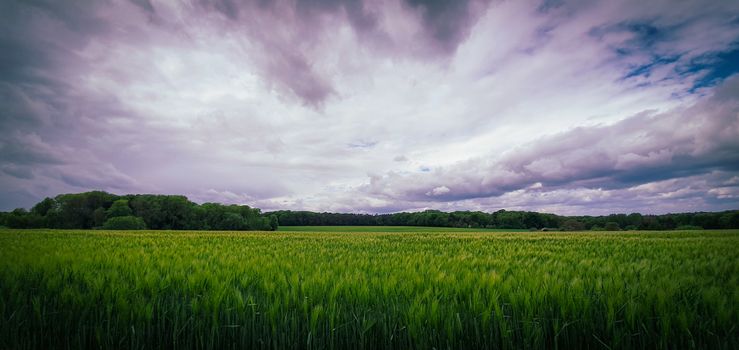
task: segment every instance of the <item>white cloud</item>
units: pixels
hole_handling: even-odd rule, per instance
[[[450,192],[450,190],[448,187],[444,186],[440,186],[432,189],[431,191],[427,192],[426,193],[427,196],[439,196]]]

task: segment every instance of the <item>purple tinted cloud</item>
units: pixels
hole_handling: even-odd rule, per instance
[[[45,196],[92,189],[136,193],[182,193],[195,200],[245,203],[268,209],[298,209],[373,212],[426,209],[463,210],[531,209],[570,213],[641,211],[717,210],[737,207],[739,133],[736,67],[729,62],[739,40],[739,6],[733,2],[667,1],[636,2],[528,1],[513,2],[384,0],[380,1],[176,1],[124,0],[107,2],[5,1],[0,7],[0,210],[29,205]]]
[[[644,113],[623,120],[611,125],[582,127],[540,139],[507,152],[501,156],[490,155],[486,158],[469,160],[447,167],[440,167],[433,172],[408,175],[393,173],[380,177],[373,177],[366,191],[370,193],[408,200],[452,201],[473,198],[500,196],[508,192],[534,187],[539,189],[543,187],[555,189],[577,187],[618,189],[651,182],[719,171],[733,173],[739,170],[739,104],[735,97],[739,95],[739,76],[728,80],[716,90],[714,96],[688,108],[673,110],[660,114]]]

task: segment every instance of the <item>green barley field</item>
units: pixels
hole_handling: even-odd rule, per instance
[[[341,232],[345,233],[360,232],[382,232],[386,233],[395,232],[422,232],[426,233],[433,232],[527,232],[530,230],[524,229],[496,229],[474,228],[435,227],[403,226],[279,226],[278,231],[295,232]]]
[[[634,232],[622,233],[588,232],[562,233],[518,232],[223,232],[4,230],[0,231],[0,349],[165,348],[226,349],[262,348],[267,349],[552,349],[623,349],[627,348],[690,349],[739,349],[739,231]]]

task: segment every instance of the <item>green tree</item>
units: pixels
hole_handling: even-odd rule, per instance
[[[637,213],[632,213],[627,216],[628,225],[627,223],[626,227],[630,226],[634,227],[634,230],[639,227],[642,223],[643,218],[641,214]]]
[[[269,220],[269,224],[271,231],[276,231],[278,228],[279,224],[278,217],[275,215],[270,215]]]
[[[103,225],[107,218],[106,210],[102,207],[100,207],[93,211],[93,218],[94,226],[92,227],[100,227]]]
[[[126,216],[132,216],[132,209],[129,207],[128,200],[120,199],[115,201],[107,211],[107,218],[121,217]]]
[[[6,216],[6,225],[11,228],[27,228],[28,222],[27,218],[29,213],[25,208],[16,208]]]
[[[582,223],[576,220],[572,219],[568,219],[562,224],[561,228],[567,231],[581,231],[585,229],[585,225]]]
[[[725,229],[734,228],[739,228],[739,211],[732,212],[727,212],[723,214],[719,217],[719,221],[720,227]]]
[[[46,197],[45,199],[38,203],[31,209],[31,213],[33,213],[41,216],[45,216],[50,210],[54,209],[57,205],[56,201],[52,198]]]
[[[612,222],[606,222],[605,229],[607,231],[619,231],[620,229],[620,227],[618,223],[610,221]]]
[[[93,224],[93,211],[100,207],[109,207],[117,196],[101,191],[93,191],[84,193],[72,194],[65,194],[57,196],[55,199],[58,205],[58,209],[47,211],[47,217],[51,212],[55,212],[53,221],[50,225],[54,228],[76,228],[81,229],[92,228]]]
[[[146,229],[145,222],[141,218],[133,216],[120,216],[118,217],[113,217],[109,219],[103,224],[103,228],[109,230],[142,230]]]
[[[194,215],[193,210],[195,203],[189,201],[185,196],[178,195],[160,196],[162,216],[162,228],[167,229],[178,230],[186,228],[191,220],[191,217]]]
[[[161,204],[156,195],[136,195],[130,201],[130,205],[132,208],[135,216],[140,217],[146,222],[148,228],[156,230],[163,228],[162,219]]]
[[[219,230],[246,230],[248,227],[246,220],[240,215],[236,213],[232,212],[226,212],[223,217],[223,218],[217,226]]]

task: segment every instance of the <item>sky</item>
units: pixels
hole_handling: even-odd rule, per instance
[[[685,0],[616,1],[564,0],[529,1],[315,0],[272,1],[204,0],[108,0],[104,1],[6,0],[0,2],[0,211],[30,206],[47,196],[95,190],[122,193],[184,194],[193,201],[245,204],[269,211],[278,209],[370,213],[426,210],[528,210],[569,215],[739,210],[739,1]]]

